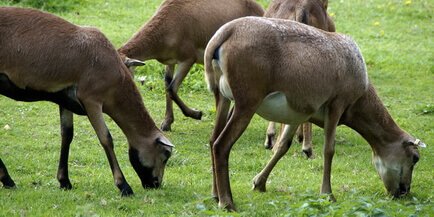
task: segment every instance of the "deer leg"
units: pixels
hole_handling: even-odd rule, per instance
[[[332,160],[334,155],[335,149],[335,138],[336,130],[338,123],[343,111],[344,106],[332,106],[337,104],[335,102],[329,106],[325,119],[324,124],[325,140],[325,144],[323,149],[324,159],[324,167],[322,184],[321,191],[322,194],[328,194],[331,201],[336,201],[332,193],[331,182],[331,174]]]
[[[68,171],[68,161],[70,145],[72,141],[73,137],[73,113],[70,111],[63,108],[59,106],[60,115],[61,131],[61,147],[60,158],[58,167],[57,178],[60,184],[60,188],[67,190],[72,189],[72,185],[69,178]]]
[[[219,207],[225,208],[230,211],[235,210],[230,187],[229,174],[228,167],[229,153],[232,147],[235,142],[241,135],[247,127],[257,108],[257,105],[249,106],[245,106],[241,107],[235,103],[235,107],[232,115],[225,127],[213,145],[213,153],[215,168],[214,174],[216,177],[217,188],[219,201]]]
[[[306,122],[302,124],[303,134],[303,138],[302,149],[303,153],[308,157],[306,158],[312,159],[314,158],[313,154],[312,135],[312,125],[310,122]]]
[[[8,172],[6,167],[0,157],[0,182],[2,182],[4,187],[7,188],[14,188],[16,186],[14,182],[10,176]]]
[[[172,81],[173,81],[174,65],[167,65],[166,68],[165,73],[165,77],[166,97],[166,109],[165,118],[162,124],[161,125],[161,129],[164,131],[170,131],[171,129],[171,125],[174,121],[173,106],[173,102],[170,96],[169,87]]]
[[[103,118],[102,108],[102,104],[90,100],[86,100],[88,101],[83,101],[83,104],[86,109],[87,114],[90,121],[95,131],[100,142],[103,147],[109,162],[112,173],[114,178],[114,182],[121,192],[121,196],[128,196],[133,194],[133,191],[130,186],[127,182],[121,170],[119,165],[114,151],[114,147],[112,138]]]
[[[195,119],[200,120],[202,116],[202,112],[200,111],[189,108],[179,97],[177,93],[180,85],[188,73],[190,69],[193,65],[195,61],[193,60],[189,60],[178,64],[178,66],[174,77],[172,81],[169,86],[168,91],[172,100],[178,105],[184,115]]]
[[[267,128],[266,134],[266,138],[264,143],[264,147],[267,149],[272,149],[274,145],[274,139],[276,134],[275,123],[270,121]]]
[[[227,116],[227,121],[226,122],[229,120],[233,113],[234,107],[231,107]],[[222,95],[222,97],[223,97],[223,96]]]
[[[275,149],[273,156],[267,164],[259,174],[254,177],[253,182],[253,190],[257,190],[261,192],[265,192],[266,190],[266,182],[268,178],[269,175],[277,163],[286,153],[290,147],[292,143],[292,140],[297,130],[298,126],[299,125],[283,125],[284,128],[275,147],[272,149]]]
[[[276,142],[281,140],[282,135],[284,135],[284,132],[283,132],[285,128],[286,125],[282,123],[279,124],[280,127],[279,132],[278,131],[277,136],[274,143],[275,143],[276,143]],[[275,145],[276,144],[273,144],[273,147],[271,147],[272,152],[274,153],[277,149]],[[276,129],[277,131],[277,126]]]
[[[303,141],[303,129],[302,125],[300,125],[296,132],[297,137],[297,141],[300,143],[304,142]]]
[[[214,158],[213,155],[213,145],[224,128],[228,120],[228,113],[230,105],[230,101],[222,96],[218,91],[214,93],[216,101],[216,108],[217,108],[215,124],[210,141],[210,147],[212,163],[213,178],[212,193],[213,198],[218,201],[218,195],[216,183],[216,178],[215,171],[216,171]]]

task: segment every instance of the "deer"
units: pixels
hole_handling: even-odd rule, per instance
[[[325,31],[335,32],[335,25],[331,17],[327,14],[328,0],[273,0],[264,15],[264,17],[284,19],[292,20],[316,27]],[[301,125],[297,132],[299,142],[302,142],[302,150],[307,158],[313,158],[312,141],[312,124],[308,122]],[[267,149],[272,149],[274,145],[275,135],[276,135],[275,124],[274,122],[269,122],[266,133],[266,138],[263,146]],[[281,130],[285,127],[282,125]]]
[[[205,77],[209,90],[213,93],[216,104],[216,115],[214,128],[210,140],[213,174],[212,192],[221,207],[231,211],[235,210],[230,186],[228,161],[231,148],[245,130],[255,113],[267,120],[286,124],[283,133],[276,145],[276,150],[267,165],[253,180],[254,190],[265,191],[265,183],[272,169],[289,148],[299,125],[307,121],[316,124],[324,129],[325,140],[323,150],[324,164],[321,193],[328,195],[330,200],[334,200],[330,179],[332,161],[335,150],[334,144],[337,125],[345,124],[357,132],[372,146],[374,165],[388,192],[395,197],[406,195],[410,190],[413,169],[420,157],[418,147],[425,147],[423,143],[400,128],[394,121],[381,101],[369,80],[364,60],[356,43],[349,37],[342,34],[327,32],[295,21],[260,17],[245,17],[230,22],[222,26],[211,39],[205,50]],[[228,112],[232,100],[235,107],[228,118]]]
[[[171,131],[174,120],[173,107],[173,100],[177,105],[185,116],[195,119],[200,120],[202,116],[202,112],[188,107],[184,102],[177,94],[179,87],[191,68],[195,63],[199,64],[203,64],[203,54],[208,41],[220,26],[233,19],[245,16],[262,16],[264,12],[263,8],[259,4],[252,0],[165,0],[150,20],[146,23],[122,46],[117,50],[127,63],[130,58],[143,61],[154,59],[165,65],[165,74],[166,106],[165,117],[161,125],[162,131]]]
[[[114,144],[109,130],[104,119],[103,113],[107,114],[121,129],[128,141],[129,151],[129,159],[144,188],[157,188],[161,186],[166,164],[172,152],[173,145],[155,124],[145,107],[140,94],[127,67],[114,47],[101,31],[92,27],[80,27],[52,14],[33,9],[27,9],[12,7],[0,7],[0,94],[17,101],[31,102],[40,101],[49,101],[59,105],[62,142],[57,177],[61,189],[70,190],[72,186],[68,174],[68,160],[69,150],[73,137],[73,113],[87,116],[106,154],[113,176],[115,185],[119,189],[122,196],[128,196],[134,193],[124,176],[118,163],[114,150]],[[2,160],[0,158],[0,180],[5,188],[12,188],[16,186]]]

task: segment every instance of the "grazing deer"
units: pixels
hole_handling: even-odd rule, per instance
[[[335,26],[330,16],[327,14],[328,0],[273,0],[264,15],[264,17],[284,19],[292,20],[316,27],[325,31],[335,32]],[[312,124],[308,122],[299,127],[297,132],[300,142],[302,142],[302,149],[308,158],[313,158],[312,141]],[[270,122],[267,129],[266,138],[264,144],[265,148],[270,149],[274,147],[274,139],[276,134],[274,122]],[[283,124],[280,129],[283,130]]]
[[[273,0],[270,4],[267,10],[264,15],[264,17],[292,20],[306,24],[321,29],[325,31],[334,32],[335,30],[335,26],[333,21],[327,13],[328,4],[328,0]]]
[[[172,99],[177,104],[185,116],[201,120],[202,112],[188,107],[179,97],[177,93],[180,85],[194,63],[203,64],[203,56],[204,50],[209,40],[219,27],[227,22],[240,17],[247,16],[262,16],[264,11],[260,5],[251,0],[165,0],[154,15],[128,42],[118,49],[119,53],[126,59],[130,58],[143,60],[155,59],[166,65],[165,74],[166,96],[166,109],[165,118],[160,128],[165,131],[170,131],[174,120]]]
[[[169,142],[155,124],[145,108],[140,94],[132,79],[129,71],[113,46],[105,36],[97,29],[88,27],[79,27],[53,15],[35,10],[10,7],[0,7],[0,94],[19,101],[31,102],[44,100],[57,103],[60,108],[62,143],[57,177],[61,188],[66,189],[73,188],[69,179],[67,164],[70,144],[73,136],[73,112],[80,115],[86,115],[95,131],[108,159],[113,175],[115,184],[123,196],[134,194],[120,168],[114,150],[112,138],[103,117],[103,112],[110,116],[122,130],[126,136],[129,144],[129,157],[132,165],[141,180],[143,188],[152,188],[159,187],[162,181],[165,165],[171,154],[173,145]],[[15,185],[8,173],[6,167],[0,159],[0,180],[5,187],[14,187]]]
[[[326,32],[301,23],[287,20],[255,17],[248,17],[231,21],[220,28],[209,42],[205,51],[205,60],[206,80],[209,88],[214,94],[217,106],[216,121],[211,140],[213,171],[213,194],[219,201],[219,206],[231,210],[235,209],[229,182],[228,163],[229,153],[233,145],[246,128],[255,112],[267,120],[287,124],[276,151],[264,170],[254,178],[254,189],[265,190],[265,182],[274,165],[287,151],[298,126],[308,120],[324,128],[325,138],[323,179],[321,193],[328,194],[333,199],[330,179],[336,127],[341,124],[345,124],[361,134],[371,144],[375,166],[387,190],[395,197],[409,193],[413,168],[419,157],[418,146],[424,146],[421,142],[399,128],[393,120],[378,97],[373,87],[369,82],[363,58],[355,42],[348,37],[340,34]],[[230,100],[234,101],[234,109],[229,118],[227,118]]]

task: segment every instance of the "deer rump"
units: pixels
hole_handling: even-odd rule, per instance
[[[46,13],[40,13],[35,10],[21,10],[17,8],[1,8],[0,21],[4,24],[0,26],[0,93],[15,100],[29,102],[45,100],[53,102],[79,115],[87,115],[77,96],[78,83],[85,83],[83,78],[91,79],[93,70],[103,70],[101,66],[105,61],[102,54],[111,54],[113,48],[103,34],[94,28],[76,26],[53,15]],[[114,61],[113,58],[120,58],[112,55],[107,55],[107,59]],[[28,19],[31,15],[34,19]]]

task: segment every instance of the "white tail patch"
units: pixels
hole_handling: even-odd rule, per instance
[[[227,80],[224,75],[220,77],[219,82],[219,89],[221,93],[224,97],[229,99],[232,100],[234,99],[231,88],[230,87],[227,81]]]

